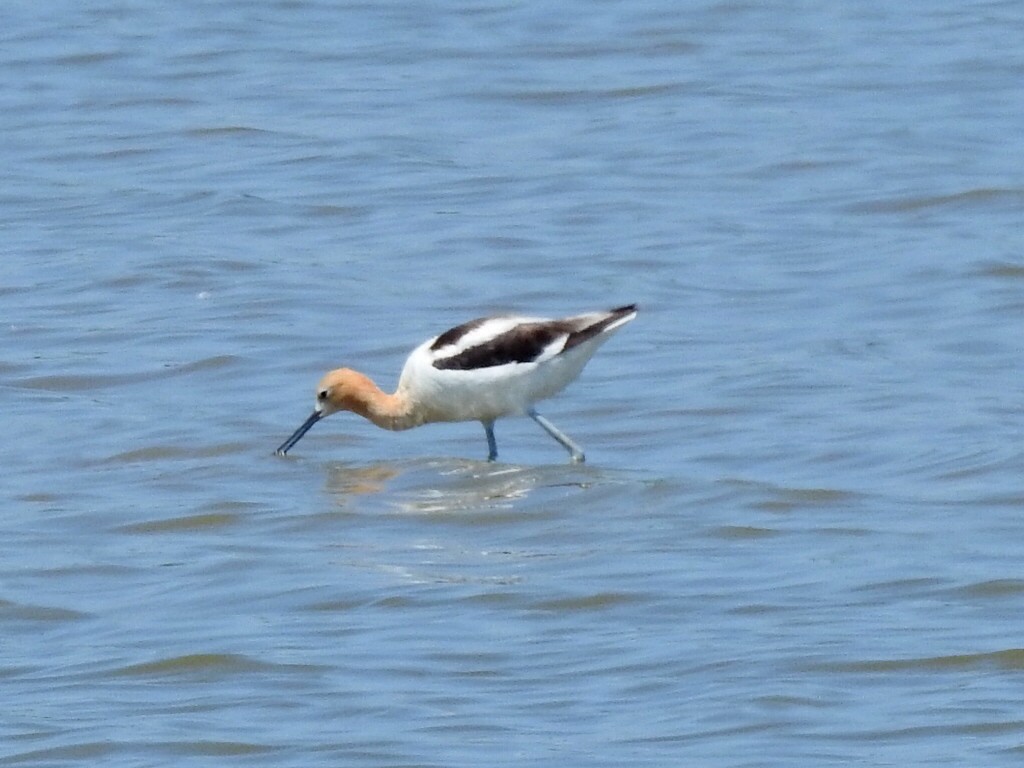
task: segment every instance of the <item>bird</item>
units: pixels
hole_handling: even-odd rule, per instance
[[[471,320],[433,337],[414,349],[404,364],[395,393],[385,393],[367,375],[345,367],[329,371],[317,384],[314,411],[274,453],[283,457],[320,420],[338,411],[351,411],[382,428],[395,432],[437,422],[481,421],[485,431],[489,462],[498,458],[494,427],[497,418],[526,414],[567,450],[573,463],[586,461],[582,448],[535,409],[534,404],[558,394],[577,377],[598,348],[618,330],[637,316],[636,303],[607,310],[554,319],[517,316],[492,316]]]

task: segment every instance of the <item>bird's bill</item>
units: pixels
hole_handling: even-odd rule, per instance
[[[283,456],[305,435],[314,424],[322,418],[322,412],[315,410],[295,432],[275,451],[276,455]]]

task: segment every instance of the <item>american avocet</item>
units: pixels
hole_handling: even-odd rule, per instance
[[[599,346],[621,327],[636,316],[636,304],[560,319],[548,319],[507,316],[471,320],[423,343],[413,351],[405,362],[395,394],[386,394],[368,377],[346,367],[328,372],[318,384],[314,412],[275,452],[284,456],[316,422],[337,411],[351,411],[388,430],[403,430],[433,422],[479,421],[484,425],[491,462],[498,456],[493,426],[498,417],[526,413],[567,450],[575,462],[585,461],[582,449],[534,409],[535,402],[554,396],[576,378]]]

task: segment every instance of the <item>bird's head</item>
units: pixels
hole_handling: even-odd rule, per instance
[[[319,382],[316,389],[314,410],[306,420],[275,452],[279,455],[284,455],[321,419],[339,411],[352,411],[365,416],[367,412],[367,401],[376,388],[372,381],[364,375],[351,369],[341,368],[329,372]]]
[[[345,367],[328,372],[318,383],[316,391],[315,409],[323,418],[338,411],[352,411],[362,414],[365,410],[365,405],[368,393],[376,388],[367,376]]]

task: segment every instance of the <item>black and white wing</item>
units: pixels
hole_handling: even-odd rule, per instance
[[[497,317],[476,319],[453,328],[440,335],[428,345],[432,367],[441,370],[476,370],[516,363],[541,363],[616,328],[636,314],[635,304],[607,311],[560,319],[546,319],[515,317]]]

